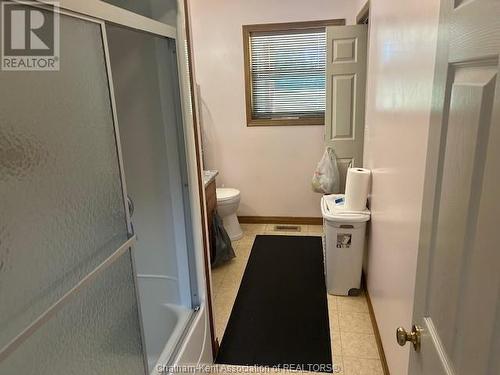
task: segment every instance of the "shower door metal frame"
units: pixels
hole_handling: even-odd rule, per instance
[[[92,17],[95,19],[113,23],[160,36],[176,39],[176,28],[167,24],[161,22],[105,2],[98,0],[34,0],[44,4],[50,5],[57,4],[58,8]]]
[[[54,3],[46,1],[37,1],[41,4],[35,4],[19,0],[8,0],[26,6],[38,8],[61,15],[72,17],[97,24],[100,28],[101,32],[101,39],[109,94],[118,165],[122,190],[122,195],[125,213],[125,223],[127,227],[129,238],[120,246],[107,258],[93,270],[85,276],[24,329],[0,350],[0,363],[5,359],[49,320],[63,307],[74,298],[79,291],[91,284],[96,277],[128,251],[132,252],[133,245],[137,242],[137,238],[132,229],[131,218],[127,197],[127,192],[118,122],[116,106],[107,38],[105,21],[100,19],[85,15],[80,14],[54,5]],[[137,274],[133,256],[131,256],[131,263],[133,275],[141,339],[144,374],[147,374],[147,358],[145,348],[144,332],[142,321],[138,289]]]
[[[186,133],[184,128],[182,104],[182,84],[180,75],[177,45],[176,30],[168,25],[162,24],[170,28],[163,32],[149,28],[136,28],[134,22],[127,22],[121,21],[117,25],[137,31],[144,31],[154,36],[173,40],[175,48],[174,53],[175,59],[170,61],[176,69],[172,74],[176,73],[178,86],[174,87],[175,92],[174,99],[181,105],[174,109],[175,113],[178,137],[177,141],[181,154],[179,160],[180,164],[182,188],[182,196],[184,200],[184,216],[186,232],[186,249],[188,253],[189,284],[191,299],[191,313],[183,332],[165,364],[169,366],[173,364],[173,359],[178,353],[187,331],[193,322],[200,305],[198,278],[196,271],[196,258],[193,234],[193,223],[190,209],[192,203],[189,194],[190,185],[188,179],[188,166],[185,141]],[[96,19],[102,23],[103,44],[105,55],[115,131],[115,135],[120,171],[128,230],[130,235],[135,237],[128,202],[128,195],[122,152],[115,98],[114,89],[105,20]],[[138,274],[136,270],[135,257],[131,256],[132,264],[141,331],[144,364],[146,373],[148,368],[147,349],[145,340],[138,285]],[[129,19],[138,18],[142,20],[146,19],[149,24],[159,22],[128,11],[124,11],[129,14]],[[73,2],[74,1],[61,1],[61,4]],[[131,245],[131,252],[135,251],[135,247]],[[121,8],[111,6],[122,12]],[[95,17],[102,16],[98,12]]]

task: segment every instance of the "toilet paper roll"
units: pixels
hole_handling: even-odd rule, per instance
[[[362,168],[349,168],[347,173],[345,193],[345,209],[352,211],[361,211],[365,209],[369,191],[371,174],[370,170]]]

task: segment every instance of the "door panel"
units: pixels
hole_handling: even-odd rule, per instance
[[[339,110],[333,111],[331,120],[332,122],[332,140],[346,139],[352,139],[354,135],[354,125],[353,127],[355,95],[356,89],[355,87],[356,75],[338,75],[332,77],[332,107],[337,108],[341,108],[344,110]]]
[[[500,51],[500,6],[498,2],[479,1],[459,2],[443,0],[442,3],[434,94],[435,111],[431,123],[422,228],[414,314],[414,322],[424,328],[421,353],[411,352],[410,374],[498,374],[498,354],[493,348],[498,348],[500,280],[498,269],[500,254],[498,250],[498,220],[500,209],[498,198],[500,150],[500,90],[498,58]]]
[[[474,241],[476,229],[478,199],[481,194],[479,190],[482,185],[482,180],[487,137],[489,132],[496,71],[495,67],[466,67],[456,69],[450,89],[449,118],[445,135],[446,140],[441,181],[441,193],[439,200],[435,247],[438,251],[434,252],[432,271],[430,277],[429,313],[433,320],[445,348],[452,353],[457,330],[457,311],[461,304],[462,290],[462,278],[467,275],[467,253]]]
[[[348,26],[327,26],[327,53],[325,135],[325,143],[334,147],[337,158],[341,160],[348,160],[348,163],[339,163],[339,171],[341,175],[345,175],[348,165],[352,162],[354,166],[362,166],[364,131],[364,117],[365,95],[367,35],[367,25],[352,25]],[[341,181],[341,190],[344,191],[345,181]]]

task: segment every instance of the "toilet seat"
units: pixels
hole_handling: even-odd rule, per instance
[[[217,188],[216,190],[216,194],[217,202],[227,202],[239,199],[240,193],[240,191],[236,189],[232,188]]]

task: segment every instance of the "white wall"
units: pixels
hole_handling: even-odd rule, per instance
[[[439,0],[403,1],[395,0],[372,1],[370,15],[369,67],[368,72],[364,164],[374,172],[371,199],[372,218],[370,226],[368,272],[368,286],[391,374],[402,375],[407,373],[410,345],[402,348],[396,344],[395,330],[399,324],[411,329],[413,302],[426,150],[428,133],[437,31]]]
[[[320,217],[320,195],[311,191],[310,184],[313,171],[322,154],[323,126],[247,127],[245,117],[245,95],[242,34],[241,26],[245,24],[270,23],[345,18],[348,24],[353,23],[358,9],[356,3],[351,0],[251,0],[190,0],[190,4],[195,67],[202,109],[201,119],[203,128],[205,168],[219,170],[218,184],[240,189],[242,196],[239,214],[255,216],[293,216]]]

